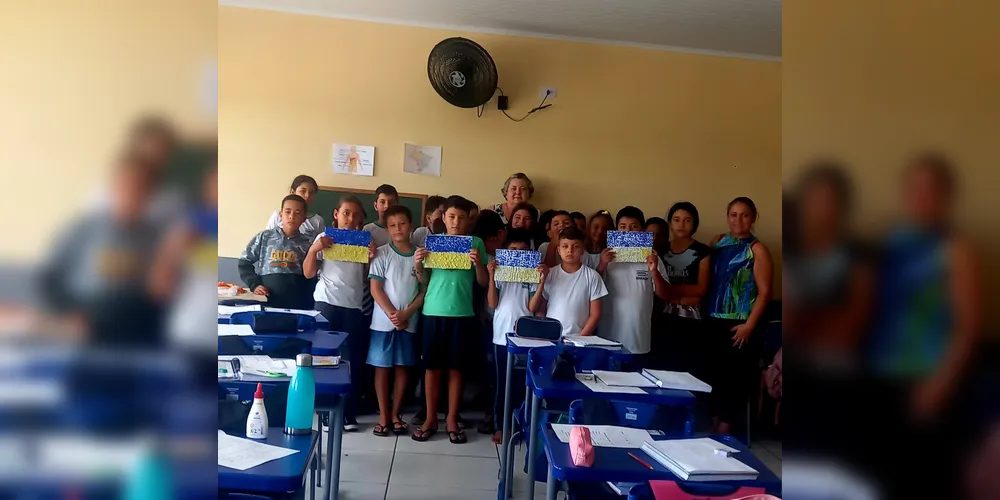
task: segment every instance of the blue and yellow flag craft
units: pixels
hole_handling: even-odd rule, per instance
[[[497,282],[539,283],[540,279],[540,274],[537,269],[541,263],[541,255],[538,251],[522,250],[497,250],[495,256],[497,264],[495,271],[494,277]]]
[[[607,242],[608,248],[615,252],[615,262],[636,263],[643,263],[652,252],[653,240],[653,234],[649,232],[608,231],[607,236]]]
[[[325,236],[333,239],[334,244],[329,248],[325,249],[323,254],[325,259],[336,261],[352,262],[365,264],[369,263],[369,245],[371,241],[371,233],[359,230],[352,230],[327,227],[325,230]]]
[[[427,235],[425,246],[430,253],[424,263],[425,267],[433,269],[471,269],[472,264],[469,255],[472,248],[472,237],[468,236],[434,235]]]

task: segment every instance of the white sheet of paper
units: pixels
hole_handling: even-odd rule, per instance
[[[261,311],[261,305],[257,304],[255,305],[233,306],[222,305],[218,305],[218,311],[219,315],[224,315],[222,314],[230,315],[241,312],[257,312]]]
[[[644,441],[651,441],[651,436],[647,430],[624,427],[600,425],[588,426],[584,425],[552,424],[552,428],[561,442],[568,443],[572,427],[585,427],[590,430],[592,443],[596,447],[633,448],[640,448]]]
[[[621,372],[598,370],[593,370],[592,373],[602,382],[606,385],[616,387],[644,387],[653,388],[657,387],[655,383],[645,377],[639,372]]]
[[[621,347],[622,343],[596,336],[565,335],[564,338],[575,345],[581,346],[600,347]]]
[[[689,373],[685,372],[678,372],[644,369],[649,376],[660,381],[660,387],[667,389],[671,389],[693,391],[711,393],[712,389],[710,385],[698,379]]]
[[[281,373],[289,377],[293,375],[295,368],[295,360],[287,359],[274,359],[266,355],[245,355],[243,356],[219,356],[219,360],[232,359],[237,359],[240,364],[240,372],[248,375],[267,376],[268,372],[272,373]]]
[[[250,325],[218,324],[218,336],[250,336],[255,335]]]
[[[264,312],[292,313],[290,314],[308,315],[306,316],[316,317],[320,316],[320,312],[315,310],[288,309],[282,308],[268,307],[264,307]]]
[[[543,347],[554,346],[553,342],[544,340],[524,338],[520,337],[513,336],[509,337],[511,343],[517,346],[526,348]]]
[[[581,383],[594,392],[628,394],[643,394],[646,392],[641,389],[636,387],[615,387],[609,386],[598,380],[591,374],[577,374],[576,377]]]
[[[298,450],[279,447],[229,435],[220,430],[218,434],[218,465],[229,468],[240,470],[246,470],[274,460],[298,453]]]

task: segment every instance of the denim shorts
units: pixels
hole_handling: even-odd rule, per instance
[[[385,332],[372,330],[367,359],[367,364],[377,367],[387,368],[397,366],[414,366],[417,361],[417,352],[414,346],[414,333],[396,330]]]

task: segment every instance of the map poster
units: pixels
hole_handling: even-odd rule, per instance
[[[374,176],[374,146],[347,145],[345,144],[334,144],[332,155],[332,165],[334,173],[355,175]]]
[[[403,168],[404,172],[425,175],[436,176],[440,176],[442,148],[434,146],[421,146],[406,143],[404,149],[404,159]]]

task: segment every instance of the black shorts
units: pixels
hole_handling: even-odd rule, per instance
[[[423,316],[421,330],[423,339],[422,346],[422,355],[424,367],[429,370],[439,370],[444,369],[465,370],[469,364],[471,359],[475,359],[475,350],[480,345],[475,317],[453,317]]]

